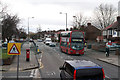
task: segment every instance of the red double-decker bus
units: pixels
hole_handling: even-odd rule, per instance
[[[61,51],[66,53],[69,54],[80,54],[80,55],[84,54],[84,45],[85,41],[84,32],[77,30],[73,30],[75,31],[64,31],[60,33],[60,47]]]

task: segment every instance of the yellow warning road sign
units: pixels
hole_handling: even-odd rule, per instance
[[[20,55],[21,53],[21,43],[8,43],[7,47],[7,51],[8,55]]]

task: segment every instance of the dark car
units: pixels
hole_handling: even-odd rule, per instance
[[[61,71],[60,75],[61,79],[62,80],[104,80],[105,79],[105,75],[102,67],[90,61],[82,60],[69,60],[65,61],[64,65],[59,68]]]
[[[2,49],[7,49],[7,42],[4,42],[2,45]]]

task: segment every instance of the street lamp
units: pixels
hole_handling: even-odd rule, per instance
[[[77,17],[75,16],[72,17],[76,20],[75,23],[76,21],[76,25],[78,28],[78,24]]]
[[[64,13],[60,12],[60,14],[65,14],[66,16],[66,31],[67,29],[67,13]]]
[[[35,18],[33,17],[28,17],[28,41],[30,36],[29,35],[29,19],[31,18]]]

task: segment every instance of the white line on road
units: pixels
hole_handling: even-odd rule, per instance
[[[2,76],[2,78],[18,78],[15,76]],[[30,76],[17,76],[20,78],[30,78]]]
[[[34,78],[40,78],[40,74],[38,69],[36,69],[34,74]]]
[[[113,80],[111,78],[106,75],[105,74],[105,78],[109,78],[107,79]]]
[[[30,76],[31,77],[33,77],[35,70],[32,70]]]
[[[41,59],[42,57],[42,53],[40,57]]]

